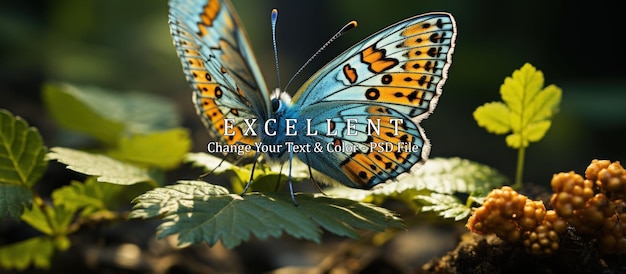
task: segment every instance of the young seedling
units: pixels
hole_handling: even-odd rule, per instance
[[[522,183],[522,179],[525,151],[531,142],[536,142],[542,139],[550,127],[552,116],[557,112],[561,99],[561,89],[554,85],[544,86],[544,74],[526,62],[520,69],[513,72],[512,77],[507,77],[499,89],[503,102],[490,102],[479,107],[474,111],[473,115],[479,126],[494,134],[507,134],[506,141],[508,146],[518,150],[518,156],[514,188],[519,188]]]

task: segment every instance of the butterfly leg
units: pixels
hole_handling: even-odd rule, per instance
[[[289,160],[289,168],[288,181],[290,193],[292,201],[295,206],[298,206],[298,204],[296,201],[293,189],[292,180],[292,165],[293,153],[294,152],[290,151]]]
[[[317,189],[320,193],[326,196],[326,195],[320,186],[317,180],[313,177],[312,170],[310,166],[310,164],[308,167],[310,178],[313,184]]]
[[[260,151],[256,151],[253,162],[253,166],[252,166],[250,178],[245,187],[244,188],[243,193],[242,191],[241,196],[243,196],[247,191],[252,182],[254,177],[254,173],[259,155],[260,155]]]
[[[310,179],[315,187],[316,187],[319,192],[326,196],[326,195],[322,189],[321,188],[319,183],[318,182],[314,177],[312,171],[311,165],[309,164],[309,160],[308,155],[305,155],[308,169],[310,177]]]

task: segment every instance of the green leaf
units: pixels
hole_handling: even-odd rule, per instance
[[[48,269],[55,249],[55,244],[52,238],[45,236],[35,237],[19,242],[4,246],[0,246],[0,266],[4,269],[14,269],[20,271],[27,269],[31,265],[40,269]]]
[[[511,129],[510,121],[509,120],[510,112],[507,106],[500,102],[491,102],[479,107],[474,111],[473,116],[479,125],[480,126],[486,128],[489,132],[497,134],[503,134],[509,132]]]
[[[558,109],[561,99],[561,89],[553,85],[543,88],[544,82],[543,72],[537,70],[527,62],[521,69],[514,71],[512,77],[507,77],[500,89],[501,96],[505,104],[499,103],[489,103],[477,108],[474,113],[474,117],[478,124],[493,133],[500,134],[511,132],[506,138],[507,145],[517,149],[527,147],[529,143],[541,140],[550,126],[550,119]]]
[[[30,127],[27,122],[19,117],[14,117],[10,112],[0,109],[0,184],[8,184],[32,187],[41,177],[45,171],[47,166],[47,162],[44,157],[46,152],[41,136],[36,128]]]
[[[65,84],[46,84],[43,89],[44,102],[52,116],[60,125],[73,130],[87,134],[92,137],[109,144],[115,144],[121,135],[141,134],[156,131],[166,130],[178,126],[180,119],[174,105],[152,94],[130,93],[115,93],[95,87],[80,86]]]
[[[43,87],[43,99],[48,111],[56,122],[63,127],[80,132],[84,133],[105,143],[114,144],[123,132],[125,127],[123,121],[108,116],[106,108],[111,102],[104,99],[102,105],[98,105],[99,98],[74,86],[67,84],[60,84],[58,85],[48,84]]]
[[[413,201],[412,207],[423,210],[424,201],[426,201],[427,210],[434,211],[445,210],[444,217],[450,217],[462,219],[466,217],[466,211],[454,209],[461,208],[469,209],[465,202],[461,202],[455,195],[461,193],[470,195],[468,199],[476,199],[473,193],[486,193],[493,188],[506,184],[510,180],[499,172],[491,167],[464,159],[456,158],[434,158],[428,160],[422,167],[413,173],[401,178],[396,182],[392,182],[381,186],[370,191],[351,189],[344,187],[338,187],[325,190],[328,195],[363,201],[375,201],[381,203],[388,198],[395,198],[407,202]],[[435,201],[445,201],[446,203],[429,204]],[[460,215],[449,215],[456,212]]]
[[[0,219],[6,216],[9,216],[16,220],[19,219],[23,212],[25,207],[29,209],[32,205],[33,197],[30,189],[24,186],[3,184],[0,184]]]
[[[68,208],[76,210],[82,210],[80,215],[85,216],[100,211],[113,209],[114,202],[118,200],[120,194],[128,188],[125,186],[97,182],[94,177],[91,177],[83,183],[75,181],[72,181],[70,185],[59,188],[53,191],[52,196],[54,203],[59,205],[61,204]]]
[[[252,164],[241,166],[234,165],[224,159],[205,153],[188,153],[183,161],[188,162],[195,166],[204,168],[204,170],[213,174],[221,174],[226,173],[231,175],[231,181],[234,192],[241,192],[250,179],[252,167]],[[286,181],[289,175],[289,168],[283,168],[279,165],[272,165],[260,162],[256,164],[253,181],[251,185],[251,190],[262,191],[271,191],[277,189],[276,185],[278,182],[283,183]],[[294,159],[291,171],[292,182],[296,183],[309,178],[310,176],[308,167],[304,164]]]
[[[205,153],[187,153],[182,161],[193,164],[192,166],[205,168],[204,170],[213,174],[220,174],[237,167],[229,162],[221,158]]]
[[[116,158],[144,165],[153,166],[165,169],[170,169],[178,166],[191,147],[191,141],[187,129],[177,128],[171,130],[146,134],[137,134],[130,137],[123,137],[120,141],[117,148],[107,153]]]
[[[48,155],[48,159],[53,159],[67,165],[67,168],[87,175],[96,176],[98,181],[122,185],[130,185],[143,182],[148,182],[152,184],[156,184],[156,180],[152,178],[148,170],[134,165],[117,160],[101,154],[93,154],[72,149],[59,147],[53,147]]]
[[[429,205],[422,206],[422,211],[426,212],[429,211],[437,212],[441,217],[446,218],[452,218],[456,221],[462,220],[468,217],[471,212],[471,208],[462,203],[457,197],[446,194],[432,193],[429,195],[418,195],[416,198],[423,201]]]
[[[538,122],[551,117],[558,111],[558,106],[559,106],[562,94],[561,89],[554,85],[550,85],[537,94],[534,100],[528,105],[529,111],[529,116],[527,119],[532,122]]]
[[[321,232],[320,226],[333,233],[352,237],[356,237],[355,228],[381,230],[391,227],[402,227],[402,221],[387,210],[345,199],[334,199],[306,194],[295,195],[300,206],[295,207],[287,195],[275,193],[251,193],[243,197],[228,193],[225,188],[198,181],[179,181],[179,184],[162,188],[157,188],[137,197],[134,201],[135,205],[129,218],[145,218],[163,215],[165,221],[159,228],[159,237],[178,233],[179,244],[191,243],[195,244],[204,241],[213,246],[219,239],[228,249],[250,239],[250,234],[262,240],[271,237],[280,237],[284,232],[295,237],[320,242]]]
[[[64,235],[75,215],[77,209],[68,208],[61,204],[53,206],[44,203],[43,208],[47,213],[43,213],[41,206],[34,205],[31,209],[26,209],[24,213],[21,217],[23,221],[24,221],[36,229],[47,235],[52,236]]]

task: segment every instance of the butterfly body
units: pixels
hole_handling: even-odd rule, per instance
[[[286,94],[278,92],[271,96],[258,67],[239,21],[230,4],[223,0],[170,0],[170,28],[189,83],[194,91],[193,100],[198,113],[214,138],[225,144],[267,145],[275,149],[263,152],[269,160],[286,161],[296,157],[306,164],[347,186],[367,189],[391,180],[416,168],[429,156],[430,145],[419,123],[433,111],[440,96],[451,60],[456,34],[456,26],[452,15],[443,12],[429,13],[400,21],[359,42],[323,67],[299,88],[292,99]]]

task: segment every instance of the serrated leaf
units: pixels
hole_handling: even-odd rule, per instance
[[[444,195],[439,197],[448,197],[457,203],[448,205],[451,209],[455,207],[469,209],[464,202],[459,201],[454,195],[458,193],[469,194],[473,200],[472,193],[485,193],[494,188],[505,184],[510,180],[499,172],[491,167],[464,159],[456,158],[434,158],[428,160],[423,166],[415,172],[401,178],[396,182],[392,182],[370,191],[338,187],[325,190],[328,195],[363,201],[374,201],[378,204],[390,197],[409,202],[419,196],[421,200],[432,195]],[[410,206],[422,207],[424,204],[411,204]],[[446,213],[456,212],[462,215],[465,211],[450,211]]]
[[[19,271],[27,269],[28,267],[32,265],[37,268],[41,269],[45,269],[49,268],[52,257],[54,253],[55,247],[53,239],[45,236],[35,237],[19,242],[4,246],[0,246],[0,266],[4,269],[14,269]]]
[[[560,103],[562,90],[554,85],[550,85],[539,92],[532,102],[529,103],[529,114],[527,118],[529,122],[538,122],[551,117],[558,111],[558,107]]]
[[[377,231],[382,231],[388,228],[404,228],[404,223],[391,212],[383,208],[378,207],[365,203],[359,203],[353,200],[338,198],[332,198],[327,196],[302,194],[297,196],[297,200],[299,204],[298,209],[302,211],[324,228],[333,233],[340,236],[347,236],[353,238],[358,238],[357,231],[353,228],[359,228]],[[276,196],[276,193],[268,193],[268,196]]]
[[[29,209],[32,205],[33,198],[32,193],[28,187],[17,185],[0,184],[0,219],[6,216],[9,216],[14,219],[18,220],[22,214],[25,207]]]
[[[116,149],[112,150],[108,154],[116,158],[148,166],[154,166],[165,169],[170,169],[179,165],[183,158],[189,150],[191,146],[191,140],[189,136],[189,132],[185,129],[179,128],[170,130],[145,134],[137,134],[130,137],[125,137],[121,138]]]
[[[516,149],[528,146],[530,142],[536,142],[543,138],[549,126],[549,120],[558,109],[561,99],[561,90],[553,85],[543,88],[544,82],[543,72],[537,70],[527,62],[523,67],[513,72],[512,77],[507,77],[500,89],[501,96],[506,105],[496,105],[486,104],[476,109],[473,116],[479,125],[496,134],[503,134],[513,132],[506,137],[507,145]]]
[[[119,195],[126,190],[126,187],[120,185],[97,182],[94,177],[91,177],[84,182],[72,181],[70,185],[64,186],[53,191],[52,196],[53,200],[56,205],[63,205],[68,208],[71,208],[75,210],[82,210],[80,215],[84,216],[98,211],[107,210],[111,210],[111,204],[116,201]]]
[[[491,102],[479,107],[474,111],[473,116],[479,125],[480,126],[486,128],[489,132],[497,134],[503,134],[509,132],[511,129],[511,125],[509,120],[510,112],[507,106],[500,102]]]
[[[68,228],[76,213],[76,209],[68,208],[63,205],[58,204],[54,206],[48,205],[42,206],[46,212],[45,215],[40,206],[36,205],[30,209],[26,209],[20,218],[34,228],[45,234],[50,236],[63,235]]]
[[[371,191],[357,190],[357,193],[369,193],[389,196],[409,190],[426,190],[439,193],[451,194],[458,193],[469,193],[484,190],[488,190],[504,184],[508,182],[509,179],[496,170],[488,166],[464,159],[458,158],[431,158],[420,169],[399,179],[398,182],[391,182]],[[335,193],[328,189],[327,193]]]
[[[72,149],[59,147],[53,147],[48,155],[48,159],[53,159],[67,165],[67,168],[87,175],[96,176],[98,181],[122,185],[130,185],[143,182],[148,182],[156,185],[156,180],[151,177],[148,170],[131,164],[123,162],[101,154],[93,154]]]
[[[48,163],[45,159],[46,148],[44,147],[42,138],[37,129],[29,126],[27,122],[19,117],[14,117],[10,112],[0,109],[0,183],[5,184],[20,185],[28,187],[32,187],[41,177],[45,171]]]
[[[425,202],[429,205],[422,206],[422,211],[426,212],[429,211],[437,212],[441,216],[444,218],[454,218],[455,221],[458,221],[467,218],[471,212],[471,208],[467,206],[463,203],[456,197],[449,194],[432,193],[429,195],[420,195],[416,197],[416,198]]]
[[[346,199],[333,199],[326,197],[318,197],[308,194],[299,194],[295,196],[300,206],[295,207],[287,195],[275,193],[251,193],[242,197],[238,195],[228,194],[224,188],[199,181],[181,181],[176,185],[154,189],[136,198],[133,202],[136,203],[129,218],[147,218],[163,214],[165,222],[159,227],[159,237],[178,233],[179,244],[190,243],[196,244],[205,241],[211,246],[219,240],[229,249],[249,239],[251,234],[260,239],[279,236],[286,233],[294,237],[319,242],[321,235],[320,226],[339,235],[356,237],[355,228],[379,230],[390,227],[402,227],[402,222],[389,211]]]
[[[94,138],[109,144],[114,144],[120,136],[166,130],[177,126],[180,120],[174,105],[152,94],[130,93],[114,93],[100,88],[65,84],[48,84],[44,86],[43,93],[44,102],[52,116],[59,124],[67,128],[87,134]]]
[[[528,111],[527,107],[542,88],[544,81],[543,73],[541,71],[537,71],[532,65],[526,63],[520,69],[513,72],[512,77],[507,77],[500,89],[500,92],[503,100],[511,110],[511,111],[519,114]]]

